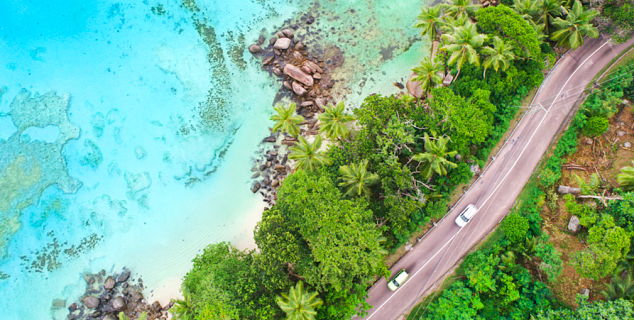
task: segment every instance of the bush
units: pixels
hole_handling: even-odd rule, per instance
[[[528,219],[524,217],[517,213],[512,213],[504,220],[502,224],[505,236],[512,243],[518,243],[526,238],[527,233],[529,228],[529,224]]]
[[[595,137],[601,135],[606,132],[609,128],[609,119],[602,117],[590,117],[583,128],[584,134],[590,136]]]

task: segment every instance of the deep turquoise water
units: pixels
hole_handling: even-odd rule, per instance
[[[67,305],[77,300],[85,288],[82,272],[119,271],[124,265],[143,277],[150,297],[152,290],[172,293],[194,257],[209,242],[230,241],[240,247],[253,247],[252,231],[264,206],[260,196],[250,193],[252,159],[262,138],[268,134],[269,118],[280,82],[260,70],[260,62],[243,49],[256,40],[262,28],[273,31],[273,26],[308,10],[318,18],[311,31],[338,29],[337,33],[320,31],[320,44],[337,43],[347,61],[337,70],[339,91],[346,93],[347,105],[357,106],[363,96],[373,92],[393,93],[399,90],[391,84],[407,76],[410,66],[426,52],[412,27],[420,1],[331,1],[317,2],[240,0],[226,1],[198,1],[199,12],[194,14],[178,1],[42,0],[4,0],[0,16],[0,220],[0,319],[64,319],[68,311],[50,309],[53,298],[69,299]],[[216,38],[204,42],[193,21],[205,24]]]

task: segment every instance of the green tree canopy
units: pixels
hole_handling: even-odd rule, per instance
[[[487,37],[486,35],[478,33],[475,24],[468,24],[465,26],[459,27],[451,34],[443,34],[442,38],[445,43],[445,45],[440,49],[447,52],[451,55],[446,63],[450,66],[455,65],[459,71],[460,71],[466,62],[478,66],[480,63],[480,57],[477,51],[483,44]]]
[[[454,168],[458,166],[445,158],[456,156],[457,151],[449,151],[447,145],[449,138],[445,137],[441,137],[436,140],[431,140],[428,134],[425,132],[425,152],[417,154],[412,157],[412,160],[417,161],[421,163],[421,175],[426,179],[430,179],[434,173],[436,173],[442,176],[447,174],[447,168]]]
[[[421,36],[429,35],[431,41],[435,41],[438,37],[440,30],[441,25],[444,23],[442,17],[442,10],[441,6],[434,6],[432,7],[426,6],[421,7],[421,12],[418,16],[419,23],[418,21],[414,27],[421,29]]]
[[[298,115],[294,115],[296,108],[296,104],[292,103],[289,107],[285,107],[281,105],[274,106],[274,110],[278,113],[273,115],[270,119],[276,122],[273,128],[273,132],[280,130],[283,132],[287,132],[293,136],[297,136],[300,132],[299,128],[299,124],[304,121],[303,117]]]
[[[511,62],[515,59],[515,55],[513,52],[513,46],[503,41],[503,40],[496,36],[493,40],[493,47],[486,46],[481,50],[482,54],[487,55],[483,64],[485,71],[484,77],[486,72],[489,67],[493,67],[496,72],[501,68],[504,72],[511,66]]]
[[[595,320],[609,320],[634,319],[634,303],[622,299],[614,301],[597,301],[593,303],[589,303],[584,295],[583,296],[578,300],[579,306],[576,310],[565,309],[555,310],[540,310],[540,312],[535,319],[540,320],[586,320],[590,319]]]
[[[423,91],[426,96],[432,88],[437,87],[440,83],[441,85],[444,78],[438,74],[444,73],[444,68],[442,64],[434,64],[431,59],[426,57],[422,59],[420,65],[411,70],[417,75],[413,80],[420,82]]]
[[[587,36],[591,38],[597,38],[599,34],[598,29],[592,25],[592,20],[599,15],[599,12],[593,9],[587,10],[584,8],[580,1],[576,0],[572,8],[568,13],[565,20],[559,18],[553,19],[552,24],[558,29],[551,34],[551,39],[557,42],[560,46],[564,46],[575,50],[584,43],[583,37]]]
[[[301,280],[297,285],[289,290],[288,294],[284,293],[276,297],[276,302],[281,309],[286,313],[288,320],[314,320],[317,313],[316,310],[324,303],[318,296],[318,292],[310,292],[305,289]]]
[[[528,22],[524,20],[520,14],[508,7],[502,5],[498,6],[490,6],[478,12],[478,27],[482,32],[492,36],[497,36],[506,42],[510,43],[514,49],[515,56],[523,58],[531,58],[537,60],[541,60],[542,55],[539,41],[535,30]]]
[[[291,153],[289,159],[297,161],[297,167],[301,169],[313,170],[322,165],[329,165],[332,161],[329,159],[322,153],[318,151],[322,143],[321,135],[317,135],[312,143],[308,142],[303,136],[299,136],[299,143],[289,149]]]
[[[354,118],[356,117],[346,114],[344,108],[344,102],[340,101],[336,106],[330,105],[325,108],[325,112],[319,115],[318,117],[321,122],[321,126],[318,132],[325,132],[327,139],[335,139],[344,136],[348,135],[348,131],[346,124],[356,119]]]

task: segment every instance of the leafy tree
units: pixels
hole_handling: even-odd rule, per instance
[[[422,29],[421,34],[422,36],[429,35],[431,41],[435,41],[438,37],[440,31],[440,27],[443,23],[442,14],[442,10],[441,6],[435,6],[431,7],[421,7],[421,12],[418,17],[419,22],[417,22],[414,27]]]
[[[325,112],[319,115],[319,119],[322,125],[319,130],[321,132],[325,132],[328,139],[335,139],[339,137],[345,136],[348,134],[348,130],[346,126],[347,123],[355,120],[355,117],[350,115],[346,114],[344,110],[344,105],[343,101],[334,106],[330,105],[325,108]]]
[[[563,263],[561,259],[561,255],[548,240],[548,236],[544,234],[539,237],[538,241],[534,247],[534,256],[542,260],[539,266],[539,270],[545,273],[548,277],[549,281],[553,281],[560,275],[563,270]]]
[[[448,3],[442,5],[445,10],[445,14],[455,18],[461,15],[468,16],[473,16],[478,9],[481,8],[481,5],[473,5],[471,1],[467,0],[449,0]]]
[[[371,191],[369,187],[379,182],[379,175],[367,171],[368,160],[364,160],[359,163],[353,163],[348,166],[344,166],[340,167],[340,173],[342,182],[338,185],[346,189],[346,195],[351,196],[363,196],[368,197],[371,195]]]
[[[528,22],[524,20],[520,14],[508,7],[504,6],[490,6],[478,12],[478,26],[481,31],[491,36],[497,36],[506,42],[512,45],[516,57],[531,58],[537,60],[541,60],[542,54],[538,37],[535,30]]]
[[[413,80],[420,82],[423,91],[426,96],[432,88],[437,86],[443,82],[443,77],[438,74],[444,72],[444,67],[440,64],[434,64],[430,58],[424,58],[421,62],[419,66],[411,70],[418,75]]]
[[[273,132],[280,130],[283,132],[287,132],[293,136],[297,136],[300,132],[299,128],[299,124],[304,121],[303,117],[298,115],[294,115],[296,108],[296,104],[292,103],[289,107],[285,107],[281,105],[278,105],[274,107],[277,113],[269,118],[277,123],[273,126]]]
[[[621,173],[617,175],[617,182],[618,182],[621,189],[625,191],[630,191],[634,190],[634,167],[630,167],[626,166],[626,167],[621,168]],[[632,161],[633,166],[634,165],[634,161]]]
[[[603,214],[600,221],[589,230],[587,243],[588,247],[583,251],[576,252],[571,259],[571,263],[575,268],[578,273],[582,276],[596,279],[604,277],[612,273],[615,269],[619,260],[629,252],[630,246],[630,239],[624,229],[615,225],[613,218],[609,215]]]
[[[537,22],[543,24],[544,28],[545,34],[550,35],[550,29],[549,25],[552,23],[555,18],[561,16],[563,13],[563,8],[562,6],[563,0],[541,0],[537,2],[537,7],[539,19]]]
[[[453,34],[443,34],[442,39],[446,43],[441,49],[451,54],[447,62],[449,66],[457,65],[458,73],[457,78],[464,64],[467,62],[476,66],[480,64],[480,57],[476,49],[481,47],[488,36],[478,33],[478,32],[474,24],[469,24],[469,25],[455,29]]]
[[[535,319],[540,320],[585,320],[589,319],[603,320],[634,319],[634,303],[621,299],[614,301],[597,301],[593,303],[587,302],[587,297],[583,296],[578,296],[579,307],[575,310],[564,309],[558,310],[541,310]]]
[[[465,265],[467,266],[465,269],[465,275],[467,278],[471,287],[478,293],[484,293],[497,291],[496,279],[494,276],[497,266],[500,261],[500,257],[492,253],[486,253],[480,250],[470,255],[466,258]]]
[[[577,203],[573,195],[568,194],[564,196],[565,202],[565,206],[568,212],[572,215],[577,216],[580,220],[581,225],[588,228],[592,226],[600,219],[600,215],[596,211],[596,210],[589,206]]]
[[[301,169],[313,170],[322,165],[329,165],[332,161],[320,152],[318,151],[322,143],[321,135],[317,135],[312,143],[308,142],[303,136],[299,136],[299,143],[289,149],[291,153],[288,159],[297,160],[297,167]]]
[[[512,213],[504,219],[502,226],[503,226],[505,236],[508,238],[511,243],[518,243],[526,238],[529,227],[528,219],[517,213]]]
[[[629,274],[624,278],[618,275],[614,275],[612,280],[601,293],[606,299],[611,301],[616,300],[623,298],[630,300],[634,299],[634,282],[630,274]]]
[[[324,303],[318,296],[318,292],[308,292],[303,286],[303,282],[299,281],[295,287],[291,287],[288,294],[284,293],[276,297],[276,302],[281,309],[286,313],[288,320],[314,320],[317,313],[316,310]]]
[[[595,116],[597,117],[592,117],[588,119],[583,128],[583,134],[594,137],[599,136],[606,132],[609,128],[609,121],[606,117]]]
[[[487,57],[484,61],[483,64],[485,72],[483,76],[485,77],[487,68],[492,66],[496,72],[501,68],[504,72],[510,67],[511,63],[515,58],[515,54],[513,52],[513,46],[504,42],[503,40],[496,36],[493,40],[494,47],[485,46],[482,50],[482,54],[487,55]]]
[[[593,26],[591,22],[595,17],[599,15],[599,12],[593,9],[588,10],[584,9],[580,1],[576,0],[571,10],[570,10],[565,20],[559,18],[553,19],[552,24],[558,29],[550,35],[552,40],[557,41],[560,46],[564,46],[575,50],[584,43],[583,37],[587,36],[593,38],[597,38],[599,34],[597,28]]]
[[[458,320],[477,319],[478,310],[482,309],[484,306],[480,299],[479,295],[471,290],[461,281],[456,281],[450,288],[443,290],[438,300],[431,303],[430,305],[428,314],[424,319],[433,320]]]
[[[449,140],[447,137],[441,137],[435,140],[431,140],[428,134],[426,132],[424,137],[425,141],[425,152],[414,155],[411,160],[420,161],[422,166],[421,171],[421,175],[426,179],[430,179],[434,173],[441,175],[447,175],[447,168],[454,168],[458,166],[445,158],[456,156],[457,151],[448,151],[447,144]]]

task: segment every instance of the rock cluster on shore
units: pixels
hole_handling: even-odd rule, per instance
[[[267,42],[264,36],[260,36],[257,44],[250,45],[248,49],[254,55],[262,58],[262,65],[264,69],[276,76],[281,78],[283,94],[288,96],[297,106],[297,113],[306,119],[300,125],[300,135],[307,136],[319,134],[318,114],[325,111],[325,106],[333,99],[329,92],[334,83],[331,78],[329,70],[320,57],[311,54],[307,45],[294,35],[292,26],[276,32]],[[259,191],[264,197],[264,201],[273,205],[277,198],[277,189],[284,178],[292,169],[288,162],[288,148],[296,143],[298,139],[285,133],[272,132],[270,136],[262,140],[264,145],[252,170],[254,182],[251,189],[255,193]],[[309,24],[315,20],[307,19],[304,23]]]
[[[137,319],[143,311],[148,314],[147,320],[166,320],[168,317],[168,310],[173,306],[173,302],[165,306],[161,306],[158,300],[151,304],[145,300],[142,293],[143,289],[143,282],[141,278],[135,280],[130,278],[131,272],[125,268],[121,273],[106,276],[105,269],[96,274],[84,273],[84,279],[86,282],[86,290],[84,295],[79,302],[73,303],[68,307],[69,313],[67,319],[72,320],[115,320],[119,319],[118,314],[122,312],[132,319]],[[65,307],[65,300],[57,299],[53,301],[53,307],[58,308]]]

